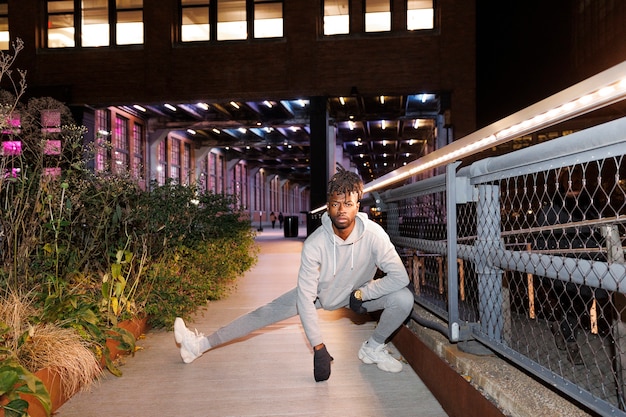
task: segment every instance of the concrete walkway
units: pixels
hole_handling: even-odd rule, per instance
[[[448,415],[407,363],[401,373],[391,374],[378,370],[375,365],[365,365],[356,357],[360,344],[369,337],[375,325],[344,309],[336,312],[320,312],[322,330],[330,353],[334,358],[331,379],[317,384],[313,378],[312,353],[304,335],[299,319],[295,317],[265,328],[249,336],[209,352],[191,364],[182,364],[172,331],[151,331],[137,344],[143,348],[122,367],[124,374],[120,379],[106,374],[91,391],[77,394],[59,409],[56,417],[116,416],[121,417],[227,416],[394,417],[443,417]],[[188,325],[207,334],[237,317],[269,301],[295,286],[300,252],[306,231],[300,227],[299,238],[284,238],[282,230],[269,227],[257,235],[261,251],[257,265],[240,279],[234,292],[226,299],[209,303]]]

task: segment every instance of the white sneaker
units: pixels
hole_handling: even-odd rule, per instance
[[[182,318],[176,317],[174,324],[174,332],[175,340],[180,346],[180,354],[184,363],[190,363],[202,355],[202,351],[200,347],[200,341],[204,336],[204,334],[200,333],[196,330],[193,332],[187,328]]]
[[[366,340],[362,345],[358,353],[358,356],[361,361],[367,364],[371,364],[375,363],[379,369],[388,372],[396,373],[402,371],[403,367],[402,363],[390,355],[390,354],[386,348],[386,344],[382,344],[375,348],[370,348]]]

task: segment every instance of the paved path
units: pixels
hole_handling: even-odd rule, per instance
[[[321,312],[321,326],[329,351],[334,358],[331,377],[327,382],[315,383],[312,371],[312,354],[297,317],[272,325],[240,340],[210,351],[191,364],[182,364],[172,331],[151,331],[137,344],[143,348],[122,367],[124,374],[120,379],[107,374],[91,391],[77,394],[58,410],[56,417],[115,416],[119,417],[236,416],[385,417],[443,417],[448,415],[407,363],[401,373],[391,374],[378,370],[375,365],[365,365],[356,357],[360,344],[370,336],[376,323],[363,321],[346,309],[333,312]],[[284,238],[281,230],[268,228],[257,236],[261,251],[257,265],[238,281],[236,290],[227,299],[209,303],[190,325],[205,333],[209,333],[241,315],[273,299],[295,285],[303,237],[307,232],[301,227],[298,238]]]

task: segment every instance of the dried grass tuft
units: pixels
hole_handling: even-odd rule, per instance
[[[35,309],[32,304],[32,299],[30,294],[24,294],[13,291],[5,291],[0,297],[0,322],[4,323],[9,327],[9,331],[6,335],[5,341],[6,347],[15,352],[18,348],[19,338],[24,332],[28,330],[28,324],[29,318],[35,314]]]
[[[30,336],[18,351],[18,357],[20,361],[27,369],[34,370],[49,368],[57,372],[64,383],[64,394],[68,397],[81,390],[88,390],[102,372],[100,365],[94,354],[90,349],[86,341],[73,329],[59,327],[52,324],[42,324],[31,327]]]
[[[32,294],[8,291],[0,294],[0,320],[9,326],[9,331],[5,336],[4,345],[15,353],[20,363],[31,372],[35,372],[41,369],[50,368],[56,372],[64,383],[64,390],[63,394],[69,397],[78,391],[89,389],[101,374],[102,369],[95,355],[89,348],[88,342],[84,339],[73,329],[65,328],[52,324],[41,324],[31,325],[30,320],[38,314],[32,303]],[[28,336],[20,347],[20,339],[27,331]]]

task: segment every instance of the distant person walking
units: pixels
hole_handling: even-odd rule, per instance
[[[281,228],[282,230],[283,225],[284,217],[282,213],[283,212],[279,212],[278,218],[279,222],[279,228]]]
[[[272,211],[270,214],[270,219],[272,227],[272,229],[274,229],[277,218],[274,212]]]

